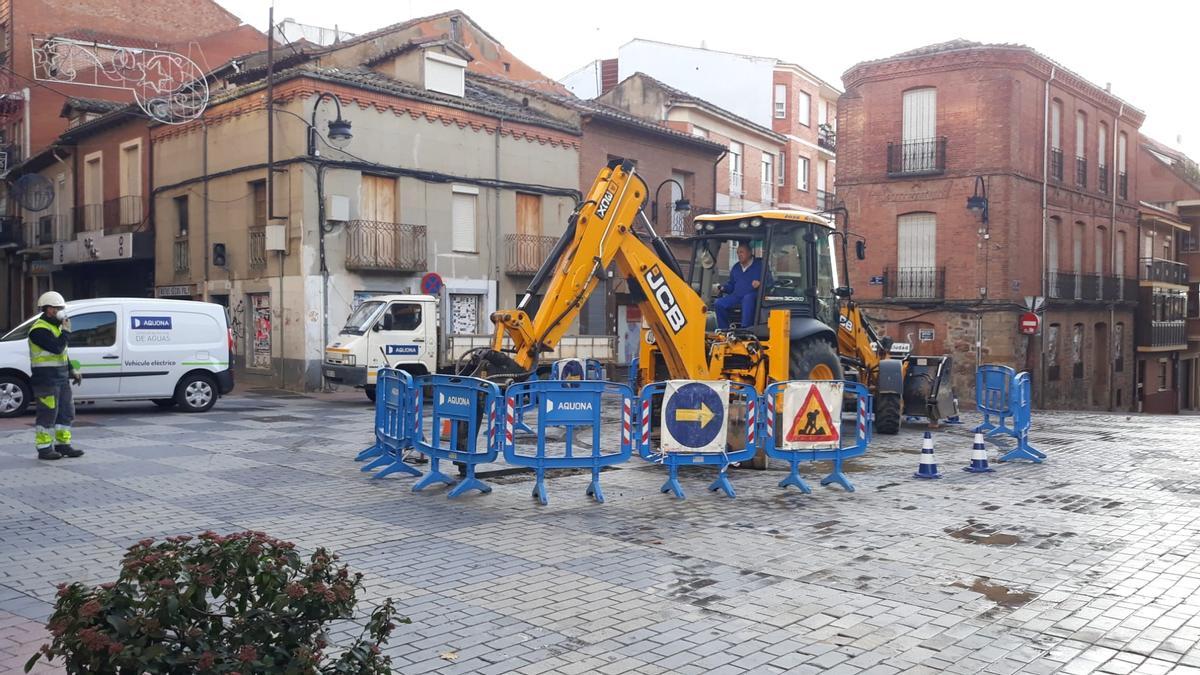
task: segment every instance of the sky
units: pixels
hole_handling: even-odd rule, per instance
[[[1195,0],[1141,0],[1137,2],[1058,0],[987,2],[843,0],[737,3],[609,0],[598,4],[557,0],[339,0],[274,0],[276,22],[289,17],[299,22],[361,33],[409,19],[461,8],[519,58],[556,80],[594,59],[615,57],[620,46],[637,37],[796,62],[841,89],[841,74],[857,62],[885,57],[917,47],[958,38],[984,42],[1017,43],[1029,46],[1102,87],[1111,82],[1112,92],[1147,115],[1142,132],[1200,161],[1200,80],[1197,76],[1200,3]],[[271,0],[216,0],[248,23],[265,30]]]

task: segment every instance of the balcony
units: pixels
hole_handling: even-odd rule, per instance
[[[43,246],[48,246],[58,242],[70,241],[73,237],[70,217],[66,215],[45,215],[39,217],[28,224],[29,228],[27,239],[30,247]]]
[[[1143,330],[1139,332],[1138,346],[1153,349],[1187,349],[1187,339],[1186,320],[1154,320],[1142,325]]]
[[[78,232],[85,231],[111,234],[139,230],[146,219],[143,197],[138,195],[128,195],[100,203],[86,204],[72,208],[73,231]]]
[[[1184,285],[1188,284],[1189,270],[1188,265],[1169,260],[1154,258],[1140,258],[1139,263],[1140,280],[1167,283],[1179,285]]]
[[[1087,184],[1087,160],[1086,156],[1076,156],[1075,180],[1077,187],[1086,188]]]
[[[889,177],[899,177],[929,175],[936,175],[944,173],[945,169],[947,138],[943,137],[929,139],[887,143],[887,173]]]
[[[506,247],[506,273],[515,276],[531,276],[539,270],[544,261],[548,259],[557,241],[556,237],[525,234],[510,234],[505,237]]]
[[[818,146],[831,152],[836,152],[836,133],[830,124],[822,124],[818,126]]]
[[[1123,172],[1118,174],[1118,196],[1122,199],[1128,199],[1128,177],[1126,173]]]
[[[248,264],[250,269],[262,269],[266,267],[265,226],[253,226],[248,229],[248,243],[247,256]]]
[[[760,191],[761,201],[764,206],[771,206],[774,202],[774,187],[772,182],[764,182],[760,184]]]
[[[836,203],[836,198],[835,193],[821,190],[817,190],[817,206],[819,211],[826,211],[833,208]]]
[[[1076,299],[1077,278],[1074,274],[1055,271],[1050,271],[1047,275],[1047,290],[1050,298],[1061,299]]]
[[[0,216],[0,247],[22,246],[22,219],[12,216]]]
[[[739,173],[730,173],[730,190],[729,194],[733,197],[741,197],[743,194],[743,176]]]
[[[1137,300],[1137,279],[1114,276],[1106,276],[1101,278],[1102,294],[1101,299],[1105,301],[1115,301],[1119,302],[1124,301],[1132,302]]]
[[[1101,165],[1098,168],[1098,191],[1106,195],[1109,191],[1109,172],[1107,166]]]
[[[1060,182],[1063,180],[1064,171],[1063,162],[1063,154],[1061,148],[1050,148],[1050,179]]]
[[[945,298],[945,268],[889,268],[884,269],[885,284],[883,297],[897,299],[922,300],[936,300]]]
[[[364,271],[417,272],[427,269],[426,226],[365,220],[348,221],[346,228],[346,269]]]
[[[190,266],[189,239],[185,236],[183,237],[177,237],[173,243],[173,269],[175,274],[182,275],[189,272]]]

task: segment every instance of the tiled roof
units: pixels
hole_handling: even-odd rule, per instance
[[[574,110],[583,115],[590,115],[603,118],[611,121],[637,127],[648,132],[670,137],[716,151],[724,151],[726,147],[703,138],[680,132],[652,121],[633,116],[625,111],[598,101],[581,99],[571,95],[556,94],[501,78],[469,72],[468,79],[475,79],[481,82],[518,91],[550,101]]]
[[[785,136],[743,117],[718,106],[704,99],[678,89],[642,72],[638,72],[629,77],[639,76],[661,88],[667,93],[673,101],[693,104],[713,114],[731,119],[742,125],[752,128],[758,132],[782,141],[786,140]]]
[[[65,116],[69,110],[77,110],[82,112],[99,113],[103,114],[113,110],[127,106],[127,102],[78,97],[73,97],[67,99],[64,103],[60,115]]]

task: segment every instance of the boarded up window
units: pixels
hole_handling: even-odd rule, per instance
[[[517,193],[516,198],[517,234],[540,236],[542,232],[542,199],[540,195]]]
[[[252,209],[250,225],[255,226],[265,225],[267,220],[267,193],[265,181],[255,181],[250,184],[252,195]]]
[[[388,223],[397,222],[396,196],[397,188],[397,182],[395,178],[369,175],[363,175],[361,184],[360,219],[364,220]]]
[[[932,213],[914,213],[900,216],[898,220],[898,251],[897,266],[901,269],[933,269],[936,265],[936,216]]]

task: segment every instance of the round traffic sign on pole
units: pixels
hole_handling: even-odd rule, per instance
[[[420,288],[423,293],[429,295],[437,295],[443,287],[443,281],[439,274],[435,272],[429,272],[422,276]]]
[[[1033,312],[1025,312],[1020,316],[1019,327],[1021,334],[1031,335],[1036,334],[1040,324],[1039,317]]]

